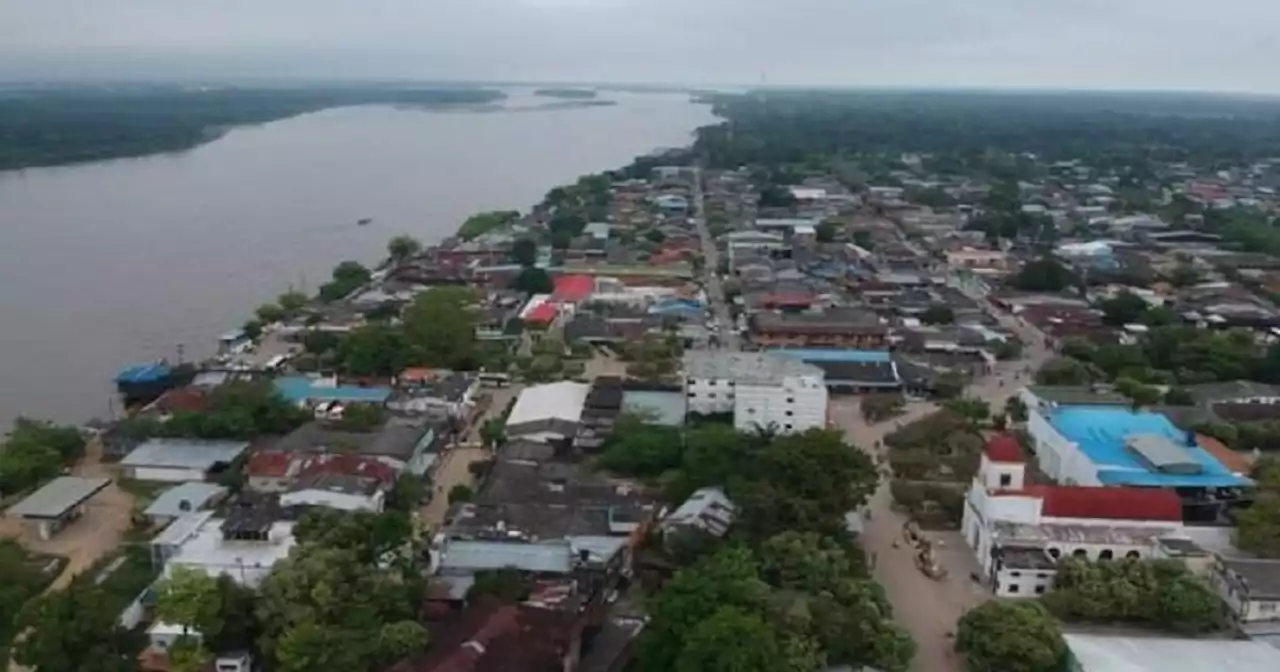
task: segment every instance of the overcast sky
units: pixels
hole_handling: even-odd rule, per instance
[[[543,81],[605,81],[699,84],[999,87],[1228,90],[1280,93],[1280,0],[0,0],[0,78],[209,77],[296,77]]]

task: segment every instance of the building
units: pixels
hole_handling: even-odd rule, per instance
[[[86,502],[109,485],[112,481],[107,478],[84,478],[72,476],[63,476],[54,479],[8,509],[6,515],[19,518],[33,525],[40,539],[49,540],[59,531],[84,513]]]
[[[1068,669],[1072,672],[1203,672],[1207,670],[1229,670],[1233,672],[1270,672],[1280,668],[1280,650],[1257,641],[1201,639],[1183,639],[1164,637],[1132,637],[1068,633],[1064,635],[1070,654]]]
[[[120,463],[123,473],[134,480],[168,482],[204,481],[211,475],[226,469],[249,448],[249,443],[242,441],[209,441],[186,439],[152,439],[141,444],[127,455]]]
[[[820,313],[789,313],[761,312],[752,316],[751,341],[763,347],[819,347],[873,349],[884,348],[887,342],[888,329],[874,314],[860,311],[854,311],[829,309]]]
[[[446,438],[447,426],[443,423],[420,417],[391,416],[380,426],[369,431],[349,431],[318,421],[307,423],[277,441],[273,448],[274,452],[311,455],[325,453],[344,453],[376,458],[400,471],[406,471],[420,476],[429,472],[435,463]],[[264,484],[259,477],[277,479],[284,474],[255,472],[255,463],[251,458],[248,467],[251,488],[264,491],[278,491],[283,488]]]
[[[368,387],[344,386],[338,384],[335,378],[315,378],[303,376],[287,376],[276,378],[273,383],[277,391],[287,400],[302,406],[313,406],[321,403],[360,404],[368,404],[381,405],[386,403],[393,393],[391,388],[382,386]]]
[[[1008,254],[999,250],[988,250],[965,247],[965,248],[945,252],[945,258],[948,269],[952,271],[958,271],[962,270],[981,273],[985,272],[1002,273],[1008,270],[1009,266]]]
[[[821,349],[785,348],[767,351],[774,355],[792,358],[813,365],[823,371],[825,383],[832,392],[862,393],[899,390],[904,385],[891,352],[877,350]]]
[[[164,565],[164,576],[170,576],[175,567],[186,567],[215,577],[225,575],[243,586],[256,587],[264,580],[276,563],[287,557],[295,542],[292,521],[284,520],[278,507],[262,504],[241,503],[223,518],[209,511],[190,514],[178,519],[151,541],[153,560]]]
[[[583,631],[587,619],[558,610],[525,605],[503,604],[495,598],[487,598],[465,608],[452,626],[433,636],[429,651],[401,661],[385,672],[544,672],[551,670],[570,672],[577,670]]]
[[[826,427],[828,392],[821,369],[798,360],[773,354],[714,351],[695,351],[686,353],[683,360],[684,390],[690,412],[705,415],[733,413],[735,427],[742,431],[770,428],[781,433],[803,432],[809,429]]]
[[[522,391],[507,418],[506,431],[507,438],[519,438],[541,442],[561,442],[573,439],[576,435],[588,395],[592,389],[592,385],[570,381],[530,386]]]
[[[153,524],[163,526],[182,516],[190,513],[204,510],[222,500],[228,492],[226,487],[210,483],[191,481],[175,486],[163,492],[142,512]]]
[[[1125,407],[1057,404],[1040,399],[1024,388],[1019,394],[1028,408],[1027,428],[1035,444],[1034,448],[1040,468],[1058,483],[1091,486],[1133,486],[1180,489],[1189,515],[1212,520],[1236,498],[1232,492],[1251,485],[1253,481],[1234,473],[1200,445],[1194,433],[1178,429],[1162,414],[1132,410]]]
[[[1246,634],[1270,636],[1280,635],[1280,560],[1246,559],[1229,559],[1223,558],[1217,565],[1209,580],[1229,608],[1236,622]]]
[[[687,531],[694,531],[717,537],[722,537],[727,534],[737,508],[720,487],[705,487],[695,491],[687,500],[663,519],[658,527],[665,533]]]
[[[1182,539],[1182,501],[1173,490],[1154,488],[1054,486],[1026,484],[1026,462],[1016,438],[1002,434],[989,440],[966,498],[961,528],[967,544],[973,549],[981,569],[982,580],[1000,597],[1036,597],[1051,588],[1059,558],[1080,557],[1095,560],[1164,557],[1171,555],[1162,550],[1163,539]]]

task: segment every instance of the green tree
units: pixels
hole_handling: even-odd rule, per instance
[[[385,414],[380,406],[368,404],[353,404],[345,407],[338,425],[343,431],[356,432],[371,432],[381,427],[385,420]]]
[[[309,511],[299,519],[294,531],[299,542],[326,548],[335,548],[351,552],[361,564],[370,566],[382,564],[394,553],[412,558],[413,530],[411,519],[406,511],[390,511],[379,514],[366,511],[345,511],[319,508]]]
[[[643,418],[630,414],[625,414],[615,422],[615,430],[606,442],[599,464],[603,468],[618,474],[644,478],[656,478],[666,471],[678,467],[681,463],[683,448],[680,433],[676,428],[648,425]]]
[[[1007,399],[1004,409],[1004,414],[1017,423],[1026,422],[1028,418],[1028,409],[1023,399],[1015,394]]]
[[[263,324],[269,324],[282,321],[287,315],[285,310],[276,304],[267,303],[260,306],[255,310],[255,314],[257,321]]]
[[[252,319],[245,322],[241,328],[246,338],[252,341],[256,341],[263,333],[263,323],[256,319]]]
[[[1180,288],[1190,287],[1200,283],[1203,279],[1201,273],[1192,266],[1185,264],[1179,264],[1170,275],[1170,281],[1175,287]]]
[[[503,227],[520,218],[520,213],[516,211],[492,211],[475,214],[465,220],[456,233],[457,237],[463,240],[471,240],[485,234]]]
[[[360,376],[390,376],[400,372],[412,361],[413,357],[408,341],[402,328],[382,323],[374,323],[355,329],[343,339],[338,349],[339,360],[344,371],[349,374]]]
[[[948,401],[945,405],[946,409],[966,419],[970,426],[976,426],[988,420],[991,414],[990,404],[985,401],[977,398],[956,398]]]
[[[219,636],[225,624],[222,615],[222,598],[217,580],[203,571],[180,566],[174,568],[169,577],[160,582],[157,588],[156,616],[159,620],[182,627],[184,636],[197,634],[212,640]]]
[[[387,249],[390,258],[394,261],[402,261],[411,258],[420,252],[422,248],[421,243],[411,236],[405,235],[401,235],[393,238],[388,242]]]
[[[708,617],[693,625],[672,668],[676,672],[762,672],[814,670],[819,668],[819,661],[812,647],[790,646],[780,638],[779,633],[761,615],[735,607],[727,606],[717,610]]]
[[[546,270],[532,266],[524,268],[512,281],[510,288],[528,294],[548,294],[554,292],[555,284]]]
[[[470,290],[458,287],[442,287],[432,289],[419,295],[406,311],[404,318],[404,328],[415,354],[415,363],[429,366],[463,370],[471,369],[477,348],[475,329],[477,317],[472,309],[475,297]]]
[[[1148,303],[1142,298],[1130,292],[1121,292],[1113,297],[1102,301],[1099,306],[1103,312],[1103,321],[1107,324],[1118,327],[1138,322],[1143,315],[1148,309]]]
[[[1236,513],[1237,526],[1236,539],[1237,546],[1243,550],[1268,558],[1280,558],[1280,463],[1272,458],[1260,461],[1255,468],[1253,476],[1258,485],[1253,505]]]
[[[500,418],[491,418],[483,423],[480,428],[479,434],[484,446],[493,449],[500,447],[506,442],[506,431],[505,422]]]
[[[83,454],[85,442],[83,437],[76,428],[55,426],[49,423],[20,417],[14,423],[12,429],[0,446],[0,493],[15,493],[35,486],[58,475],[64,466],[79,458]]]
[[[1045,256],[1024,266],[1010,281],[1011,285],[1024,291],[1047,292],[1058,292],[1074,285],[1077,279],[1073,273],[1054,258],[1049,256]]]
[[[348,260],[340,263],[333,269],[332,276],[334,281],[342,283],[351,283],[357,285],[367,282],[371,279],[371,272],[363,265],[355,261]]]
[[[1087,364],[1071,358],[1060,357],[1047,361],[1036,374],[1036,382],[1043,385],[1058,385],[1073,386],[1090,384],[1094,378],[1094,374]]]
[[[213,661],[213,655],[194,637],[184,635],[179,637],[168,650],[169,666],[170,672],[204,672]]]
[[[277,304],[289,314],[295,314],[306,306],[309,300],[307,296],[303,293],[291,290],[280,295],[277,299]]]
[[[1012,602],[990,601],[970,610],[959,621],[955,643],[956,650],[965,656],[966,668],[972,672],[1056,672],[1061,669],[1067,654],[1067,647],[1056,620],[1037,602]]]
[[[534,239],[526,237],[522,237],[515,240],[512,245],[511,256],[512,261],[526,267],[534,266],[537,260],[538,251],[538,247],[537,243]]]
[[[26,606],[18,622],[18,629],[28,632],[13,648],[13,660],[34,672],[56,672],[73,670],[77,672],[131,672],[137,669],[136,655],[141,646],[137,639],[118,627],[119,605],[99,588],[82,584],[73,584],[70,588],[45,594]]]
[[[954,322],[955,318],[953,310],[948,306],[941,304],[933,304],[920,315],[921,321],[926,324],[937,325],[950,324]]]
[[[870,251],[874,250],[875,244],[875,238],[873,232],[869,230],[864,229],[855,231],[852,235],[853,243],[864,250]]]
[[[962,374],[955,372],[948,371],[939,376],[934,385],[934,393],[939,397],[943,399],[949,399],[957,397],[962,394],[967,386],[968,381],[966,377]]]
[[[474,496],[474,491],[470,486],[463,484],[456,484],[448,491],[448,502],[451,504],[471,501]]]
[[[761,564],[761,577],[771,585],[788,590],[796,590],[813,594],[835,591],[845,581],[855,576],[866,576],[862,558],[859,553],[856,558],[849,548],[841,546],[835,539],[812,532],[807,533],[786,531],[765,539],[760,545],[757,554]]]
[[[317,330],[310,330],[305,333],[302,342],[304,350],[308,353],[319,355],[324,355],[336,350],[342,345],[342,337],[335,333],[327,331]]]
[[[548,223],[548,229],[553,236],[558,234],[563,235],[567,235],[571,238],[581,235],[587,224],[586,219],[577,213],[569,212],[558,213],[551,218]]]
[[[663,243],[666,239],[666,234],[659,229],[653,228],[646,232],[644,236],[646,240],[659,245]]]

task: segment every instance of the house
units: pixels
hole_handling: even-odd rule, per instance
[[[474,374],[459,372],[434,372],[422,369],[409,369],[397,376],[398,392],[386,403],[387,409],[408,414],[431,414],[460,420],[468,418],[475,406],[475,400],[481,387],[479,377]]]
[[[151,541],[153,561],[164,566],[164,576],[171,576],[175,567],[186,567],[215,577],[224,575],[244,586],[257,587],[266,577],[276,563],[286,558],[296,541],[293,535],[294,522],[285,519],[279,507],[262,502],[241,501],[225,517],[216,517],[214,512],[208,511],[189,514],[178,519]]]
[[[547,672],[551,670],[569,672],[575,671],[586,619],[557,610],[524,605],[503,604],[498,599],[488,598],[468,606],[453,625],[432,638],[432,645],[427,652],[402,661],[389,668],[385,672]]]
[[[376,458],[400,471],[405,471],[420,476],[426,474],[434,466],[447,435],[448,429],[445,423],[419,417],[391,416],[379,426],[369,431],[350,431],[318,421],[309,422],[280,439],[272,446],[271,451],[290,454],[347,453]],[[265,464],[266,458],[259,458],[260,463],[250,459],[246,466],[251,488],[264,491],[279,491],[280,487],[268,484],[264,480],[283,478],[278,466],[258,472],[258,466]]]
[[[1164,557],[1161,540],[1183,538],[1182,501],[1173,490],[1154,488],[1060,486],[1033,485],[1026,483],[1026,461],[1018,441],[1010,435],[997,435],[988,441],[966,497],[961,529],[967,543],[974,551],[984,580],[999,597],[1036,597],[1051,588],[1060,557],[1081,557],[1093,560]]]
[[[828,392],[821,369],[798,360],[773,354],[714,351],[694,351],[686,353],[683,359],[684,386],[689,412],[706,415],[732,413],[735,427],[743,431],[753,431],[759,428],[770,428],[783,433],[797,433],[826,426]]]
[[[724,537],[733,521],[736,507],[720,487],[705,487],[697,490],[683,503],[660,522],[659,527],[664,533],[687,531],[696,531],[716,537]]]
[[[567,381],[531,386],[522,391],[507,418],[506,433],[508,437],[543,442],[563,442],[576,436],[587,398],[592,388],[590,384]]]
[[[364,404],[383,405],[393,394],[392,388],[382,386],[366,387],[344,386],[338,384],[336,378],[296,376],[285,376],[274,379],[273,383],[277,391],[287,400],[302,406],[313,406],[320,403],[333,402],[344,404]]]
[[[1227,605],[1237,623],[1248,635],[1280,635],[1280,560],[1223,558],[1218,563],[1215,571],[1210,577],[1210,584],[1216,589]]]
[[[163,492],[142,512],[154,525],[163,526],[182,516],[193,512],[205,510],[223,499],[229,491],[226,487],[210,483],[192,481],[180,484]]]
[[[763,347],[823,347],[877,349],[886,346],[888,330],[873,313],[849,310],[829,309],[820,313],[789,313],[761,312],[752,316],[750,337],[753,342]]]
[[[120,466],[125,476],[134,480],[168,482],[205,481],[211,474],[225,470],[248,449],[250,443],[243,441],[210,441],[187,439],[152,439],[141,444],[120,461]]]
[[[948,251],[944,254],[948,270],[955,271],[991,272],[1002,273],[1010,269],[1008,256],[1005,252],[998,250],[985,250],[966,247],[958,250]]]
[[[766,351],[771,354],[796,359],[812,365],[823,371],[825,384],[833,392],[859,393],[896,390],[902,388],[902,379],[890,352],[874,350],[784,348]]]
[[[110,478],[84,478],[72,476],[61,476],[49,482],[8,509],[5,515],[18,518],[34,526],[39,538],[46,541],[83,514],[87,501],[111,484]]]

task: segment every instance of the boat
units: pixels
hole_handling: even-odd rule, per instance
[[[372,223],[372,218],[362,218],[357,221],[357,226],[364,226],[368,225]]]

